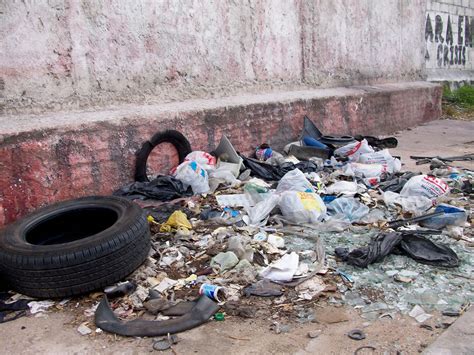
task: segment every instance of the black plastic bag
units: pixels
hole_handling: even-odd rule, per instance
[[[406,172],[402,173],[396,173],[389,176],[384,180],[386,181],[381,182],[378,186],[381,190],[385,192],[388,191],[395,192],[399,193],[410,178],[417,175],[416,173],[409,172]]]
[[[400,249],[407,255],[418,262],[425,264],[444,267],[457,267],[459,264],[459,260],[457,254],[447,246],[435,243],[421,236],[414,234],[403,234],[403,238],[400,244]]]
[[[379,234],[368,246],[355,249],[349,252],[347,248],[335,248],[336,255],[351,265],[362,267],[367,267],[369,264],[382,261],[385,257],[391,253],[395,253],[409,256],[420,263],[442,267],[457,267],[459,264],[459,259],[455,252],[447,246],[435,243],[419,235],[412,233],[406,233],[402,234],[395,232],[389,233]]]
[[[148,198],[163,201],[171,200],[185,196],[191,196],[192,194],[191,188],[186,189],[181,181],[169,176],[159,176],[150,182],[135,182],[121,188],[113,193],[115,194],[113,195],[125,197],[131,199],[146,199]]]
[[[349,252],[348,248],[336,248],[335,251],[336,255],[351,265],[362,267],[366,267],[370,264],[382,261],[386,256],[390,254],[395,247],[400,244],[402,237],[400,233],[393,232],[391,233],[379,234],[368,246],[355,249]]]
[[[262,162],[240,155],[243,160],[244,164],[246,168],[251,170],[253,176],[255,176],[265,180],[273,181],[277,181],[281,179],[286,173],[297,168],[305,173],[314,172],[318,171],[318,166],[314,163],[310,161],[306,161],[300,162],[296,164],[289,162],[284,163],[279,166],[275,166]]]

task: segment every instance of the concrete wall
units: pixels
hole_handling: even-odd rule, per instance
[[[427,78],[431,81],[444,82],[448,82],[455,87],[463,83],[470,83],[474,85],[474,0],[440,0],[442,1],[429,0],[425,20],[425,30],[426,50],[425,57]]]
[[[2,111],[7,114],[94,107],[120,103],[153,103],[190,98],[202,98],[268,90],[379,83],[416,80],[423,77],[424,51],[424,32],[426,0],[171,0],[118,0],[113,2],[69,0],[2,0],[0,4],[0,30],[2,37],[0,63],[0,91]]]

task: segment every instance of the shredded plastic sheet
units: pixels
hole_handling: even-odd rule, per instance
[[[291,281],[298,268],[299,259],[299,255],[295,252],[289,253],[291,254],[286,254],[280,259],[272,264],[261,271],[260,275],[265,278],[269,279],[273,281]]]

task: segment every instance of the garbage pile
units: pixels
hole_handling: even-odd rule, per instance
[[[225,135],[213,152],[192,151],[180,155],[180,164],[167,175],[149,179],[140,166],[142,179],[117,190],[115,194],[135,201],[146,210],[152,234],[152,250],[146,262],[125,281],[105,291],[108,298],[96,303],[93,309],[98,327],[109,332],[133,336],[153,336],[179,332],[202,323],[212,317],[221,321],[227,315],[249,318],[264,315],[276,320],[289,318],[301,323],[312,321],[311,306],[321,298],[332,304],[346,304],[360,310],[362,317],[371,320],[392,315],[400,311],[423,321],[430,318],[429,311],[460,312],[474,299],[474,266],[471,218],[473,171],[452,167],[449,161],[425,158],[425,162],[431,163],[431,174],[403,173],[400,159],[391,155],[389,149],[397,146],[396,138],[333,136],[324,135],[306,118],[301,138],[278,152],[267,144],[257,145],[253,158],[239,154]],[[144,310],[149,320],[137,318]]]

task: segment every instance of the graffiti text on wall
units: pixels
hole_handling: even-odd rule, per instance
[[[457,25],[452,25],[451,15],[444,14],[444,21],[442,15],[436,15],[433,20],[429,13],[426,18],[425,33],[425,37],[426,41],[438,45],[434,46],[427,46],[425,58],[428,62],[436,58],[437,67],[458,65],[465,66],[467,59],[467,48],[472,48],[474,40],[474,18],[466,16],[457,16]],[[437,53],[430,53],[430,47],[434,49]]]

